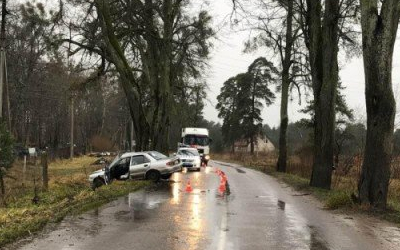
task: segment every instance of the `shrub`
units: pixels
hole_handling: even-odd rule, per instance
[[[326,207],[329,209],[337,209],[343,207],[351,206],[352,204],[352,202],[350,194],[346,192],[342,191],[333,191],[328,197],[326,201]]]
[[[101,136],[94,136],[90,141],[91,146],[94,151],[101,151],[99,152],[106,151],[110,151],[112,150],[114,145],[113,144],[111,140],[105,137]]]

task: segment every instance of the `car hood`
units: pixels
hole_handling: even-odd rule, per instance
[[[198,159],[201,157],[199,156],[194,156],[182,155],[178,155],[176,156],[180,159]]]
[[[99,175],[104,174],[105,170],[104,169],[100,169],[100,170],[95,171],[92,173],[90,174],[93,175]]]

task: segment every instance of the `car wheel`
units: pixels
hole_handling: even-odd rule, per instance
[[[104,180],[100,178],[96,178],[95,180],[94,178],[92,185],[92,189],[94,190],[100,187],[105,184]]]
[[[146,179],[148,180],[157,181],[160,179],[160,173],[156,171],[149,171],[146,175]]]
[[[168,179],[173,175],[171,174],[164,174],[166,175],[162,175],[161,178],[164,179]]]

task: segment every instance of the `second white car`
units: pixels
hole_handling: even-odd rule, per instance
[[[182,167],[184,167],[188,169],[189,170],[193,170],[200,171],[201,169],[201,157],[199,153],[196,148],[191,148],[187,147],[189,148],[179,148],[176,154],[176,155],[180,160],[182,164]]]

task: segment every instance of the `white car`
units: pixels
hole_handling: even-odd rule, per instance
[[[180,159],[182,166],[182,167],[186,167],[187,169],[200,171],[201,167],[201,157],[196,148],[192,148],[186,147],[188,148],[179,148],[176,154],[176,156]]]
[[[119,180],[136,179],[147,179],[157,181],[161,178],[164,179],[169,179],[174,172],[181,171],[181,165],[180,160],[176,157],[168,157],[156,151],[149,151],[147,152],[130,152],[116,157],[111,164],[100,170],[96,171],[89,175],[89,181],[93,189],[109,183],[115,179]]]

